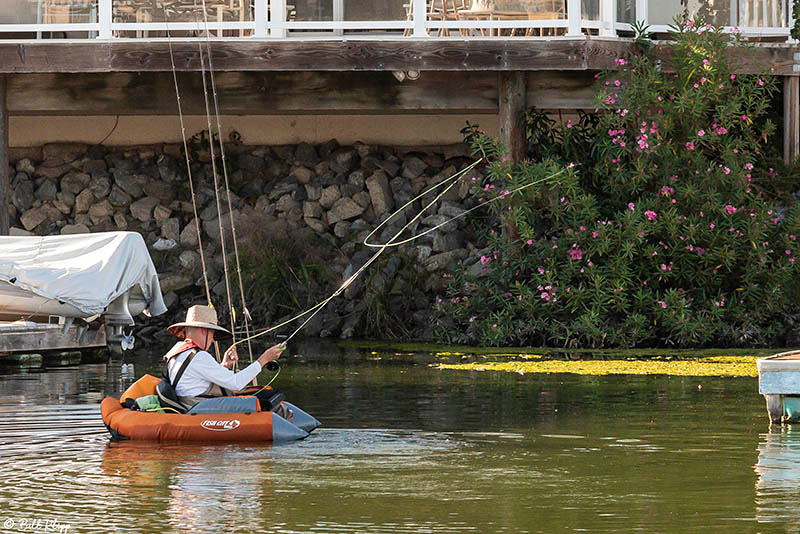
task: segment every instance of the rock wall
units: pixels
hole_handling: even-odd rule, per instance
[[[194,215],[182,144],[119,148],[73,144],[46,145],[36,149],[12,150],[10,217],[13,235],[48,235],[123,230],[141,232],[151,251],[170,313],[159,321],[147,321],[140,333],[146,337],[162,330],[164,323],[180,318],[189,304],[206,302],[197,229],[199,223],[212,299],[221,311],[226,292],[220,242],[225,239],[230,272],[235,273],[229,206],[232,210],[238,246],[250,257],[249,266],[258,271],[261,255],[275,259],[275,250],[292,250],[286,261],[312,257],[334,276],[306,297],[310,303],[325,297],[368,260],[377,250],[363,246],[364,237],[422,191],[457,172],[471,162],[462,146],[413,150],[363,145],[340,146],[334,139],[322,145],[260,146],[226,145],[225,163],[230,184],[230,199],[225,193],[221,159],[217,153],[221,201],[217,207],[211,159],[205,146],[194,137],[190,147],[198,221]],[[460,262],[477,265],[482,252],[475,249],[465,218],[459,218],[421,238],[388,251],[306,328],[305,335],[350,337],[368,335],[430,337],[432,306],[443,290],[447,272]],[[430,208],[410,230],[415,235],[449,220],[474,205],[469,192],[472,176],[467,176]],[[292,304],[270,303],[262,278],[244,269],[245,294],[263,303],[262,309],[249,309],[257,326],[268,326],[303,309],[291,310]],[[389,241],[439,190],[415,201],[391,220],[372,240],[381,243]]]

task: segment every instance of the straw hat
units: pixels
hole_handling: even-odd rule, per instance
[[[168,332],[178,337],[182,337],[186,327],[206,328],[222,334],[217,338],[230,337],[232,334],[228,330],[218,325],[216,311],[211,307],[203,305],[193,305],[187,311],[185,321],[168,326]]]

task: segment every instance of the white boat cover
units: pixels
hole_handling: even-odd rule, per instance
[[[167,309],[163,301],[157,273],[142,236],[134,232],[109,232],[99,233],[38,237],[0,236],[0,279],[41,296],[65,302],[74,306],[89,316],[102,313],[110,302],[127,291],[136,284],[140,286],[148,307],[144,312],[153,317],[164,313]]]

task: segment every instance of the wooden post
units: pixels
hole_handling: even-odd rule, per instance
[[[800,154],[800,77],[796,76],[784,76],[784,161],[788,164],[792,163]]]
[[[766,394],[764,395],[766,402],[769,418],[771,423],[775,424],[779,424],[782,422],[783,412],[783,407],[782,396],[778,394]]]
[[[6,96],[7,78],[5,75],[0,75],[0,235],[9,235],[9,207],[10,197],[9,186],[9,169],[8,146],[9,139],[8,128],[9,123],[8,118],[7,100]]]
[[[500,72],[498,81],[500,133],[501,140],[507,148],[512,162],[517,163],[525,159],[527,151],[527,145],[526,130],[524,120],[524,114],[526,103],[527,86],[525,73],[521,71]],[[520,232],[514,223],[504,217],[504,233],[507,240],[514,245],[514,249],[519,253]]]
[[[498,81],[500,134],[501,139],[508,149],[513,162],[523,161],[526,154],[526,134],[524,122],[524,112],[526,104],[526,96],[527,90],[525,73],[521,71],[500,72]]]

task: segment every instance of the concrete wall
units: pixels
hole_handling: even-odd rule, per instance
[[[247,145],[275,145],[301,143],[323,143],[335,137],[341,144],[352,144],[358,141],[369,144],[383,144],[396,146],[443,145],[462,142],[460,131],[468,122],[479,125],[490,135],[498,135],[498,116],[493,114],[403,115],[329,115],[221,116],[220,121],[226,136],[234,130],[240,134],[242,142]],[[11,116],[9,130],[11,147],[32,147],[54,142],[73,142],[119,146],[159,143],[173,143],[182,141],[178,116],[120,116],[115,128],[116,116],[74,116],[64,117],[42,116]],[[185,117],[187,137],[207,129],[206,116]],[[216,124],[212,117],[213,128]]]

